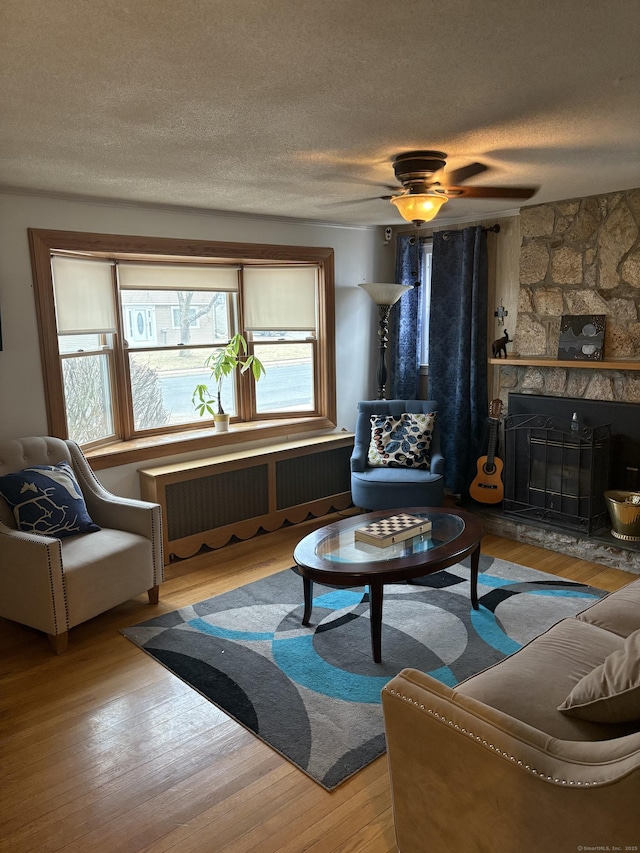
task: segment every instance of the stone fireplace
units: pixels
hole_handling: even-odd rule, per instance
[[[520,216],[521,245],[518,308],[513,344],[509,346],[507,363],[500,368],[499,389],[506,409],[508,392],[517,392],[598,400],[640,402],[640,188],[627,191],[524,208]],[[561,316],[566,315],[605,314],[604,362],[576,362],[574,366],[556,365]]]
[[[510,398],[527,398],[543,407],[533,414],[557,418],[559,405],[562,425],[568,429],[573,411],[591,428],[611,424],[611,469],[607,476],[611,488],[637,488],[640,452],[640,188],[591,197],[557,202],[524,208],[520,215],[519,287],[517,301],[517,317],[506,324],[515,340],[508,347],[506,360],[489,359],[494,368],[493,393],[502,400],[504,412],[511,412]],[[513,520],[507,526],[493,532],[640,573],[640,547],[620,550],[606,528],[604,537],[591,532],[571,533],[546,525],[540,531]],[[602,361],[567,362],[558,360],[558,342],[562,315],[605,314],[606,322]],[[511,305],[515,304],[514,294],[505,294]],[[626,435],[631,427],[635,437]],[[496,303],[503,294],[496,292]]]

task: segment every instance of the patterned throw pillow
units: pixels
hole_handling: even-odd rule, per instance
[[[371,440],[368,455],[368,464],[373,467],[406,467],[430,470],[430,450],[436,414],[432,412],[427,414],[417,414],[403,413],[397,418],[390,415],[371,415]]]
[[[25,532],[62,538],[85,532],[94,532],[101,529],[89,516],[83,496],[69,462],[63,461],[54,466],[38,465],[0,477],[0,493],[12,508],[18,529]]]

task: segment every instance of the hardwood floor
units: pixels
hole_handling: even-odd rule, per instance
[[[386,853],[395,849],[386,762],[384,755],[330,794],[121,636],[118,629],[233,588],[291,566],[293,546],[304,535],[333,518],[315,519],[169,565],[158,606],[148,606],[143,596],[70,631],[68,652],[54,658],[43,635],[0,619],[1,678],[2,794],[0,798],[0,850],[15,853],[94,853],[160,853],[165,850],[185,853]],[[483,541],[482,552],[608,590],[618,589],[638,576],[487,534]]]

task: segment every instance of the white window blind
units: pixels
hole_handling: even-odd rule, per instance
[[[111,261],[78,259],[59,256],[52,256],[52,269],[58,334],[74,334],[107,333],[116,332],[116,317],[112,271],[113,265]]]
[[[210,290],[232,292],[238,291],[238,267],[179,264],[153,264],[118,262],[118,271],[120,286],[126,289],[153,290],[182,290],[193,291]]]
[[[317,268],[312,266],[280,268],[266,267],[245,267],[243,274],[244,314],[244,325],[247,330],[278,331],[288,330],[295,331],[316,330],[316,298]]]

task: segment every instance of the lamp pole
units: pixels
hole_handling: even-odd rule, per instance
[[[391,306],[388,304],[378,304],[378,308],[379,320],[378,325],[379,347],[379,355],[377,371],[377,380],[378,386],[377,395],[377,399],[381,400],[385,399],[387,375],[386,360],[386,352],[388,344],[388,324]]]
[[[378,307],[378,345],[379,353],[377,371],[377,399],[385,399],[387,374],[386,361],[386,352],[388,344],[388,324],[391,308],[407,290],[411,290],[413,286],[391,283],[362,283],[358,285],[364,289]]]

